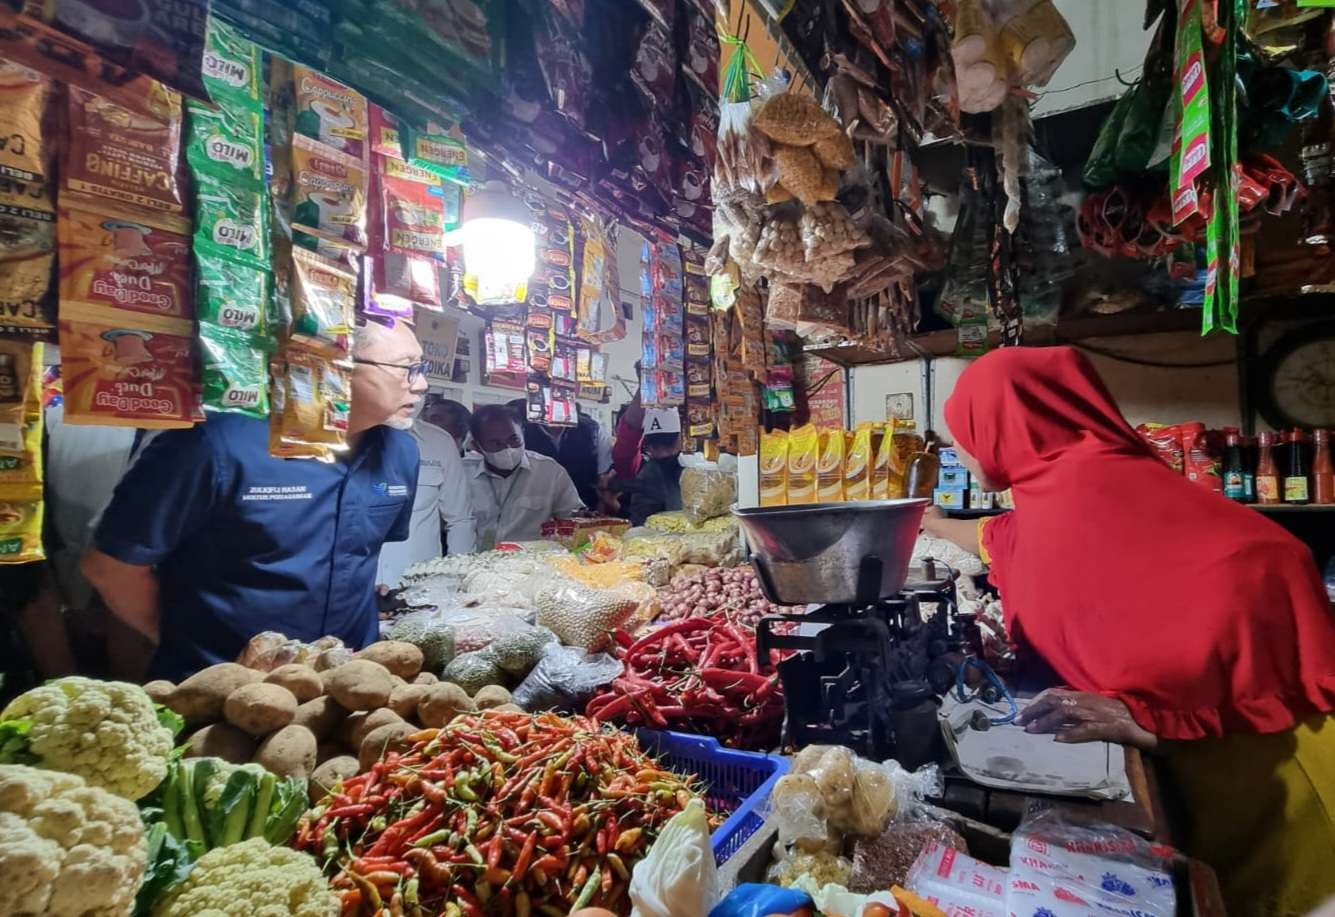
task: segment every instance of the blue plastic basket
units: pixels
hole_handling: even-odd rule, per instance
[[[760,809],[768,799],[775,784],[789,769],[789,761],[785,757],[733,750],[723,747],[715,738],[676,732],[641,729],[636,732],[642,747],[658,757],[673,771],[697,775],[707,785],[706,800],[711,810],[729,813],[729,817],[711,836],[711,844],[717,865],[722,866],[765,822]]]

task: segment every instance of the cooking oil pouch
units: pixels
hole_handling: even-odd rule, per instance
[[[292,272],[290,332],[293,336],[346,350],[346,337],[351,333],[356,305],[357,277],[340,266],[303,249],[293,248],[292,253]]]
[[[843,429],[829,429],[820,431],[820,451],[817,469],[817,501],[823,503],[844,501],[844,481],[846,438]]]
[[[292,68],[295,105],[294,132],[354,158],[365,159],[369,151],[368,108],[366,99],[358,92],[303,65],[295,64]]]
[[[190,322],[72,302],[61,305],[59,340],[66,423],[74,424],[160,428],[188,427],[193,425],[198,398],[194,357],[194,327]]]
[[[761,506],[775,506],[784,505],[787,501],[788,469],[788,432],[781,430],[762,433],[760,437],[758,474],[759,478],[759,497]]]
[[[893,440],[894,421],[884,424],[884,426],[875,450],[871,476],[871,499],[878,500],[893,498],[892,487],[895,476],[893,469],[895,461],[895,452]],[[899,484],[902,489],[903,479],[900,475]]]
[[[238,31],[215,16],[210,16],[201,63],[201,73],[204,85],[210,99],[221,109],[234,113],[249,111],[259,112],[263,105],[259,50],[255,44],[241,35]]]
[[[196,221],[194,238],[195,250],[215,252],[261,269],[267,269],[272,262],[268,224],[268,197],[262,190],[222,180],[208,173],[196,173],[195,178]]]
[[[871,472],[874,459],[872,449],[872,426],[865,423],[859,425],[851,435],[847,450],[844,466],[844,489],[845,499],[850,501],[871,499]]]
[[[364,250],[367,244],[366,228],[368,179],[365,162],[321,145],[305,136],[298,135],[293,139],[292,158],[291,216],[293,228],[334,243]]]
[[[239,413],[258,418],[266,418],[269,413],[268,380],[266,369],[268,354],[249,335],[201,321],[199,328],[202,363],[202,395],[205,410]]]
[[[223,329],[244,334],[257,341],[269,341],[272,336],[269,313],[271,288],[271,277],[269,273],[206,250],[197,250],[195,254],[196,270],[196,306],[201,327],[207,323]]]
[[[184,200],[178,178],[179,150],[182,124],[180,95],[168,92],[162,116],[131,110],[76,86],[68,86],[68,144],[63,173],[66,188],[72,191],[104,197],[152,210],[179,213],[184,212]]]
[[[815,503],[817,490],[817,469],[820,448],[819,433],[814,425],[808,424],[788,432],[788,465],[787,502],[791,505]]]
[[[43,493],[41,484],[0,485],[0,564],[18,564],[39,561],[45,558],[42,541],[44,507],[42,499]]]
[[[183,217],[166,214],[153,214],[120,206],[119,202],[66,194],[62,196],[58,226],[60,295],[63,310],[68,303],[82,303],[173,319],[194,319],[194,304],[189,282],[190,269],[188,223]]]
[[[29,182],[0,176],[0,260],[21,259],[54,252],[56,242],[55,213],[49,184],[43,181]]]
[[[265,167],[260,113],[247,108],[227,109],[213,108],[191,100],[186,102],[186,155],[188,163],[195,174],[209,174],[223,181],[260,189],[264,187]]]
[[[51,79],[17,63],[0,60],[0,123],[4,132],[0,139],[0,177],[26,182],[39,182],[48,172],[43,141],[42,123],[51,88]]]

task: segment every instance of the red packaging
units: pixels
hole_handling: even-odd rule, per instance
[[[1223,488],[1220,459],[1218,453],[1212,449],[1203,423],[1193,422],[1180,425],[1185,474],[1188,479],[1214,492],[1222,494]]]
[[[1180,474],[1184,473],[1184,453],[1181,426],[1146,423],[1136,427],[1136,431],[1165,463],[1176,472]]]

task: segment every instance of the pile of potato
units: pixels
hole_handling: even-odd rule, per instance
[[[322,670],[300,663],[284,664],[266,673],[237,663],[220,663],[205,669],[175,685],[167,681],[153,681],[143,686],[151,697],[187,720],[187,757],[215,756],[233,763],[255,762],[278,775],[310,779],[312,800],[318,800],[338,780],[369,768],[386,750],[403,746],[407,737],[426,727],[442,727],[458,714],[483,709],[518,710],[505,687],[485,686],[471,696],[462,688],[423,670],[423,653],[416,645],[397,641],[380,641],[356,653],[351,660]]]

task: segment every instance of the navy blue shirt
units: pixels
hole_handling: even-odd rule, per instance
[[[331,634],[356,649],[376,640],[378,628],[375,576],[382,543],[407,539],[419,464],[418,447],[410,434],[381,426],[365,432],[356,454],[336,463],[271,457],[268,446],[269,422],[233,414],[212,414],[206,423],[187,429],[165,431],[150,439],[119,483],[93,537],[97,549],[127,564],[155,567],[160,585],[160,643],[151,665],[151,677],[176,679],[217,662],[234,660],[252,636],[270,629],[305,642]]]

